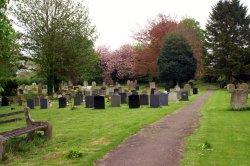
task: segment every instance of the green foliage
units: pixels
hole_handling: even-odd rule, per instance
[[[185,38],[184,38],[180,35],[176,33],[173,33],[168,36],[162,49],[161,48],[161,53],[158,60],[159,76],[160,80],[164,82],[172,81],[177,82],[186,82],[194,77],[196,69],[196,60],[193,56],[193,53],[190,46]]]
[[[81,158],[83,155],[83,153],[77,150],[70,150],[68,154],[67,153],[67,158],[70,159],[74,159]]]
[[[17,36],[11,24],[6,15],[7,5],[7,1],[5,0],[1,0],[0,3],[0,76],[2,77],[6,77],[15,76],[15,74],[17,70],[17,66],[19,55],[19,50],[18,46],[16,42],[17,38]]]
[[[221,76],[221,75],[226,77],[227,82],[232,82],[233,77],[240,79],[247,80],[250,75],[250,54],[249,50],[250,30],[250,17],[247,13],[247,7],[241,4],[239,0],[224,1],[220,0],[213,8],[210,17],[206,26],[206,31],[205,35],[206,39],[206,43],[205,43],[207,51],[205,62],[207,67],[210,74],[212,73]]]
[[[2,90],[3,90],[1,94],[4,95],[11,96],[15,96],[17,93],[18,84],[18,80],[15,78],[0,78],[0,89],[2,86]],[[1,93],[1,89],[0,91]]]
[[[13,10],[14,15],[21,24],[25,31],[22,36],[23,47],[30,55],[38,67],[38,76],[45,78],[48,86],[48,94],[51,95],[54,88],[58,88],[58,83],[62,80],[71,80],[77,83],[82,78],[90,77],[90,71],[96,67],[99,62],[93,47],[96,36],[96,32],[95,27],[91,25],[91,21],[88,15],[88,9],[80,1],[68,0],[51,0],[45,1],[35,0],[33,1],[28,0],[16,1]],[[87,75],[83,75],[86,70],[88,71]]]

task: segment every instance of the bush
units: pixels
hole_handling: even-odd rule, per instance
[[[1,78],[0,81],[0,89],[1,95],[11,96],[15,96],[17,94],[18,82],[16,78]],[[1,90],[2,88],[2,92]]]

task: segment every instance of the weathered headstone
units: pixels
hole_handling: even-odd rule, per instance
[[[150,85],[150,89],[154,89],[153,88],[155,89],[156,88],[155,83],[156,82],[151,82],[149,83]]]
[[[27,107],[31,108],[29,109],[34,109],[35,103],[34,99],[27,99]]]
[[[112,96],[111,97],[111,106],[114,107],[120,107],[121,103],[121,96],[116,94]]]
[[[65,108],[67,105],[67,99],[65,97],[61,97],[57,100],[59,100],[59,108]]]
[[[97,109],[105,109],[105,100],[104,96],[94,96],[94,108]]]
[[[40,109],[48,109],[49,105],[48,99],[44,98],[41,98],[40,101]]]
[[[228,84],[227,87],[228,90],[231,94],[235,89],[235,85],[233,84]]]
[[[160,96],[160,105],[167,106],[168,106],[168,94],[166,93],[162,93],[158,96]]]
[[[139,95],[131,95],[127,98],[129,98],[129,108],[140,108],[140,100]]]
[[[189,96],[191,95],[191,88],[190,84],[185,84],[184,86],[184,90],[187,91]]]
[[[146,94],[141,94],[140,97],[140,105],[149,105],[149,96]]]
[[[86,108],[93,108],[94,106],[94,96],[86,96],[85,99],[85,104]]]
[[[178,101],[178,96],[177,92],[170,92],[169,95],[169,100],[172,101],[176,101],[174,102]]]
[[[175,91],[177,91],[177,92],[181,90],[179,85],[177,84],[175,87]]]
[[[187,101],[188,99],[188,92],[186,91],[181,91],[181,100]]]
[[[150,107],[151,107],[155,108],[160,107],[160,96],[158,95],[151,94],[150,97]]]
[[[96,86],[96,82],[94,80],[92,83],[92,86],[95,90]]]
[[[40,106],[40,100],[39,96],[35,96],[34,98],[35,106]]]
[[[239,85],[239,89],[242,89],[248,91],[249,89],[249,85],[247,83],[243,83]]]
[[[121,97],[121,104],[126,104],[127,102],[127,93],[119,93],[119,94]]]
[[[231,109],[243,109],[247,107],[248,91],[241,89],[237,89],[233,90],[233,91],[231,95],[231,100],[230,105],[231,103]]]
[[[87,87],[88,85],[88,81],[84,81],[84,87]]]
[[[3,97],[2,98],[2,106],[9,106],[9,98],[5,96]]]

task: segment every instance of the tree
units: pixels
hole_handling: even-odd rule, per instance
[[[22,0],[16,1],[13,7],[13,12],[18,21],[17,23],[23,28],[21,43],[27,54],[29,54],[37,65],[39,70],[39,75],[43,76],[47,80],[48,88],[48,95],[52,95],[53,91],[53,88],[57,89],[60,80],[71,80],[77,83],[84,75],[84,71],[89,67],[89,63],[92,58],[96,59],[98,57],[93,48],[94,41],[96,37],[96,32],[95,27],[91,25],[91,21],[88,15],[88,9],[80,1],[70,0]],[[95,62],[99,61],[92,61]]]
[[[8,2],[5,0],[0,0],[0,76],[3,77],[8,77],[15,76],[17,69],[18,59],[20,55],[19,53],[19,49],[18,45],[16,41],[17,39],[17,35],[12,27],[12,26],[9,20],[6,15],[7,5]]]
[[[155,18],[157,19],[149,20],[148,22],[148,26],[146,26],[146,28],[141,29],[137,32],[135,32],[133,38],[138,42],[140,47],[135,47],[135,64],[134,64],[137,75],[142,76],[151,77],[151,79],[157,78],[158,74],[157,67],[157,60],[160,53],[160,49],[161,49],[164,43],[166,36],[167,35],[175,29],[176,29],[177,23],[176,21],[169,16],[163,15],[164,14],[160,14]]]
[[[212,12],[206,25],[206,31],[205,35],[206,39],[206,47],[207,51],[206,58],[206,65],[208,69],[219,76],[224,76],[228,83],[232,82],[233,77],[239,76],[245,80],[250,73],[250,56],[249,52],[250,32],[250,17],[247,13],[247,7],[241,4],[239,0],[229,0],[224,1],[220,0],[212,9]]]
[[[187,81],[193,78],[195,74],[196,68],[196,60],[193,56],[193,53],[191,48],[187,41],[184,37],[177,33],[172,33],[168,35],[168,36],[161,51],[158,61],[159,75],[159,77],[162,82],[166,82],[173,81],[176,83],[182,83]]]

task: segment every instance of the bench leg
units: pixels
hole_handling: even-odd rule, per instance
[[[44,128],[44,134],[47,140],[50,140],[52,137],[52,126],[50,125],[49,124],[45,130]]]

